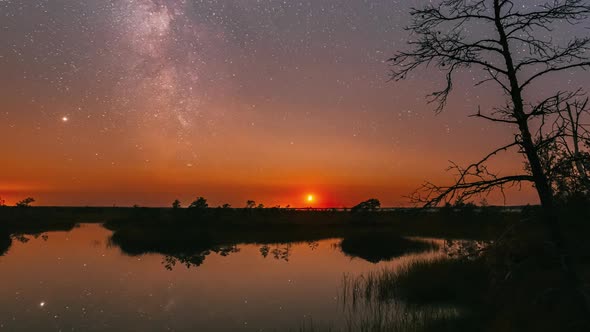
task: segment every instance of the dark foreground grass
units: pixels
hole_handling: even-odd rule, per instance
[[[394,276],[380,280],[380,287],[387,289],[387,293],[410,304],[421,305],[427,304],[448,305],[453,305],[465,307],[479,306],[484,300],[488,285],[488,268],[480,258],[472,261],[464,259],[438,259],[436,260],[416,260],[398,270]]]
[[[382,304],[402,302],[411,308],[421,310],[428,308],[453,307],[460,311],[458,315],[425,316],[423,323],[402,327],[376,329],[376,331],[520,331],[590,331],[589,317],[584,308],[584,295],[587,302],[590,289],[590,244],[587,238],[590,230],[589,219],[581,215],[565,212],[560,215],[562,229],[566,242],[567,254],[581,283],[576,287],[566,273],[563,253],[556,248],[546,227],[537,216],[533,216],[512,227],[492,245],[478,256],[460,259],[428,259],[412,261],[397,269],[379,271],[344,280],[342,293],[347,294],[348,300],[361,306],[375,307],[377,302]]]
[[[565,251],[556,247],[546,226],[538,219],[531,219],[519,225],[506,234],[498,245],[485,255],[493,275],[493,282],[490,287],[492,295],[488,303],[488,311],[494,313],[487,321],[488,330],[515,331],[590,331],[590,315],[584,308],[584,299],[588,305],[590,290],[590,243],[587,238],[590,233],[588,209],[572,210],[561,212],[558,218],[565,241]],[[569,260],[574,272],[579,279],[579,284],[575,285],[566,272],[565,258]]]
[[[385,269],[353,277],[345,276],[342,283],[341,297],[345,306],[350,309],[346,311],[348,325],[353,326],[371,326],[367,331],[437,331],[478,330],[479,311],[482,309],[488,284],[487,269],[481,262],[458,259],[450,259],[439,255],[410,261],[395,269]],[[375,320],[378,324],[371,325],[366,319],[366,312],[379,312]]]
[[[421,290],[414,294],[423,285],[416,284],[424,279],[414,281],[413,277],[420,273],[430,273],[445,270],[465,269],[457,262],[435,256],[431,259],[421,259],[395,269],[388,268],[354,277],[345,274],[343,279],[339,298],[343,311],[343,324],[336,326],[306,320],[299,331],[338,331],[355,332],[359,331],[382,332],[390,331],[403,332],[448,331],[477,331],[467,329],[472,326],[467,324],[465,318],[470,308],[461,307],[445,299],[441,302],[438,298],[431,302],[429,297],[424,297]],[[429,291],[439,291],[441,287],[433,286]],[[412,303],[406,301],[408,297],[412,299]]]

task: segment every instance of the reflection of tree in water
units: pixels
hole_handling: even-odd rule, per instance
[[[48,235],[46,234],[33,234],[28,236],[26,235],[18,234],[16,235],[12,235],[12,239],[13,239],[21,243],[26,243],[30,241],[32,239],[30,238],[36,239],[40,238],[44,241],[47,241],[48,239]]]
[[[44,241],[48,241],[48,235],[43,233],[32,234],[26,235],[22,234],[18,234],[2,233],[0,236],[0,256],[4,255],[12,245],[13,241],[17,241],[21,243],[27,243],[32,239],[36,239],[40,238]]]
[[[289,261],[289,257],[291,256],[291,244],[285,244],[283,248],[278,246],[271,251],[272,254],[274,259],[278,259],[286,261]]]
[[[233,253],[239,252],[241,250],[235,245],[230,245],[228,246],[219,246],[197,253],[190,254],[184,253],[179,253],[171,255],[165,255],[162,263],[167,270],[171,270],[175,267],[177,263],[186,266],[186,268],[197,267],[204,263],[205,258],[213,252],[221,256],[225,257]]]
[[[474,240],[445,240],[443,250],[449,257],[470,259],[474,259],[480,256],[487,247],[492,244],[492,241]]]
[[[8,250],[12,244],[12,240],[9,234],[0,234],[0,256],[3,256]]]
[[[318,248],[319,244],[319,242],[315,241],[307,241],[307,244],[312,251]]]
[[[274,259],[288,261],[292,254],[292,243],[277,243],[272,245],[266,244],[262,245],[259,249],[261,254],[265,259],[270,253]],[[318,248],[319,244],[317,241],[306,241],[306,243],[312,251]]]
[[[289,257],[291,256],[291,251],[292,245],[287,243],[285,244],[275,244],[271,246],[266,244],[261,246],[259,250],[262,256],[266,258],[270,253],[274,259],[280,260],[289,261]]]
[[[268,245],[262,245],[259,250],[262,256],[265,258],[268,256],[270,250],[270,246]]]
[[[390,261],[401,256],[413,253],[419,253],[439,250],[439,246],[436,242],[424,239],[403,237],[398,235],[384,232],[368,232],[370,233],[357,234],[351,235],[342,239],[339,244],[340,250],[346,255],[353,258],[360,258],[372,263],[378,263],[382,261]]]

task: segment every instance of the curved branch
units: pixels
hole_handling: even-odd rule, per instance
[[[538,73],[532,76],[523,83],[520,87],[521,91],[525,87],[530,84],[536,79],[540,77],[549,73],[563,71],[568,69],[577,68],[581,68],[586,69],[586,67],[590,67],[590,61],[586,61],[581,63],[572,64],[556,67],[549,68]]]

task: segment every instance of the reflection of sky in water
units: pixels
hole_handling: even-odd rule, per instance
[[[344,274],[355,275],[389,266],[403,264],[417,256],[424,257],[433,253],[404,256],[389,262],[373,264],[361,259],[350,259],[337,250],[338,239],[289,245],[289,260],[275,259],[272,250],[284,248],[288,245],[268,245],[271,253],[264,258],[260,245],[239,245],[240,250],[225,257],[215,253],[209,254],[201,266],[189,269],[179,265],[171,271],[165,269],[163,256],[155,254],[132,257],[121,254],[120,249],[107,245],[110,232],[95,224],[88,224],[67,233],[51,232],[46,240],[40,237],[24,243],[16,241],[5,256],[0,257],[0,270],[4,279],[0,288],[0,328],[9,331],[73,330],[92,331],[113,330],[132,331],[184,331],[209,330],[222,331],[297,330],[304,321],[328,322],[333,326],[343,322],[342,310],[338,304],[339,291]]]

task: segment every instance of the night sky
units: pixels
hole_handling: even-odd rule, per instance
[[[127,205],[167,206],[177,197],[186,205],[197,196],[205,196],[213,207],[227,202],[241,208],[249,198],[268,205],[305,206],[308,193],[317,197],[314,206],[349,206],[367,198],[378,197],[384,206],[407,205],[406,196],[424,180],[444,181],[451,176],[444,171],[450,160],[462,163],[475,160],[491,148],[511,141],[514,129],[467,117],[478,109],[504,103],[504,98],[494,86],[471,87],[484,73],[480,70],[464,70],[457,78],[456,88],[445,111],[436,116],[423,97],[443,85],[443,75],[434,69],[422,69],[404,82],[388,82],[388,59],[412,37],[402,28],[409,23],[409,8],[429,1],[339,0],[288,1],[262,0],[209,1],[179,0],[0,0],[0,195],[9,205],[27,196],[36,197],[38,205]],[[535,100],[550,91],[588,87],[589,74],[579,71],[556,75],[531,89],[526,97]],[[522,168],[523,157],[509,153],[493,166],[504,175]],[[532,190],[526,188],[508,197],[508,204],[536,203]],[[553,37],[556,44],[573,33],[588,33],[588,24],[554,31]],[[474,26],[471,34],[489,33],[490,26]],[[521,1],[524,10],[540,1]]]

